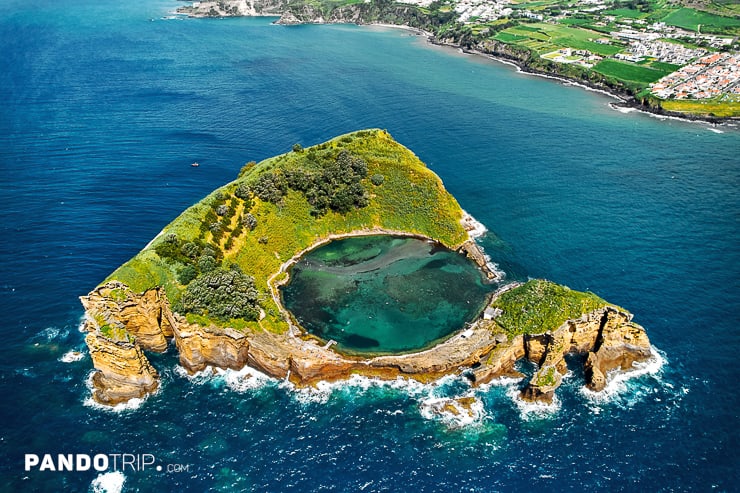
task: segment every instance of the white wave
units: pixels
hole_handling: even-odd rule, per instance
[[[429,383],[422,383],[416,380],[399,376],[395,379],[388,380],[358,375],[352,375],[348,379],[330,382],[324,381],[317,382],[314,386],[304,387],[297,387],[291,383],[286,381],[281,382],[281,387],[288,389],[297,400],[302,403],[326,403],[334,393],[351,392],[355,395],[361,395],[372,389],[388,389],[401,392],[412,398],[438,396],[445,392],[445,386],[458,382],[467,382],[461,376],[448,375]]]
[[[557,414],[561,407],[561,403],[556,394],[550,404],[539,402],[531,402],[523,400],[520,396],[520,391],[517,385],[510,385],[505,394],[514,402],[520,413],[521,418],[526,421],[545,419],[550,418]]]
[[[615,105],[610,105],[613,109],[621,113],[626,114],[631,113],[637,111],[635,108],[630,107],[626,107]]]
[[[485,225],[484,225],[467,212],[468,211],[462,210],[463,216],[464,217],[460,220],[464,227],[468,232],[470,238],[475,239],[483,236],[488,231]]]
[[[479,385],[478,388],[481,392],[485,393],[492,387],[503,387],[516,386],[521,382],[522,378],[502,376],[494,379],[487,383]]]
[[[492,261],[491,257],[487,254],[484,253],[484,257],[486,261],[486,266],[495,276],[495,281],[499,282],[503,281],[506,277],[506,273],[500,269],[499,265]]]
[[[725,132],[717,128],[711,127],[709,127],[708,130],[715,133],[719,134],[723,134]]]
[[[348,379],[333,382],[321,381],[312,386],[304,387],[298,387],[285,380],[280,386],[289,390],[295,399],[302,403],[326,403],[334,393],[343,392],[350,392],[363,394],[373,388],[387,388],[401,391],[411,396],[418,395],[425,392],[425,385],[415,380],[399,377],[393,380],[384,380],[377,378],[358,375],[351,375]]]
[[[39,332],[37,335],[38,337],[51,341],[58,338],[64,339],[69,335],[69,331],[66,329],[60,329],[56,327],[47,327]]]
[[[627,371],[617,370],[610,372],[606,375],[607,379],[606,387],[601,392],[595,392],[584,386],[580,389],[581,393],[593,403],[597,404],[621,400],[626,395],[632,392],[629,383],[638,377],[650,375],[659,379],[666,361],[667,361],[663,353],[653,346],[651,346],[652,357],[646,361],[633,363],[633,369]]]
[[[232,370],[227,370],[223,377],[226,384],[229,388],[237,392],[242,393],[251,390],[263,388],[267,385],[274,383],[277,380],[248,366],[238,371]]]
[[[60,361],[66,363],[70,363],[82,360],[85,356],[85,354],[79,351],[75,350],[71,350],[64,354],[59,360]]]
[[[112,406],[101,404],[94,400],[92,396],[93,386],[92,380],[95,370],[92,370],[89,374],[86,380],[86,386],[90,394],[88,398],[83,401],[83,405],[91,408],[108,412],[119,413],[129,411],[138,410],[144,403],[148,397],[140,398],[133,398],[123,403]],[[155,393],[149,395],[155,395],[161,391],[162,386],[161,381],[159,386]]]
[[[90,490],[94,493],[121,493],[126,479],[125,475],[119,471],[107,472],[99,475],[91,482]]]
[[[275,384],[278,380],[248,366],[239,370],[223,369],[211,366],[207,366],[204,370],[191,374],[179,364],[174,367],[174,372],[177,376],[187,379],[192,383],[198,385],[209,384],[218,387],[225,385],[232,390],[241,393],[251,390],[262,388],[269,384]]]
[[[482,401],[470,394],[461,397],[475,397],[473,403],[467,408],[453,398],[439,397],[431,397],[421,400],[420,407],[420,414],[426,419],[440,421],[449,427],[454,429],[466,427],[473,425],[480,425],[483,421],[486,415],[485,409]]]

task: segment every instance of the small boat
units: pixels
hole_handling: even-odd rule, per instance
[[[190,165],[193,167],[198,167],[200,166],[198,162],[194,162]]]

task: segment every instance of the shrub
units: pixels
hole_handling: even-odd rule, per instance
[[[241,183],[235,188],[234,195],[240,199],[245,200],[249,200],[251,197],[251,190],[249,186],[245,183]]]
[[[241,177],[255,167],[257,163],[254,161],[249,161],[242,167],[240,171],[238,176]]]
[[[269,239],[267,236],[263,236],[258,239],[258,243],[263,244],[267,244]]]
[[[298,153],[303,152],[303,147],[298,143],[297,143],[292,146],[293,153],[294,152]]]
[[[370,179],[373,185],[378,186],[380,186],[384,181],[385,180],[384,175],[380,174],[374,174]]]
[[[196,259],[200,255],[201,251],[201,246],[193,242],[186,242],[181,246],[180,250],[182,254],[186,257],[190,259]]]
[[[226,216],[229,210],[229,208],[224,204],[222,204],[217,207],[215,211],[218,216]]]
[[[187,285],[194,279],[197,277],[197,269],[192,265],[188,265],[179,271],[178,276],[178,282],[183,285]]]
[[[221,259],[223,255],[220,249],[216,246],[210,244],[203,247],[202,254],[204,256],[210,256],[217,260],[217,261]]]
[[[218,264],[216,259],[212,256],[208,255],[202,255],[198,260],[197,264],[199,269],[201,273],[205,273],[213,270],[217,268]]]
[[[199,276],[188,285],[179,301],[178,308],[183,312],[209,316],[225,321],[232,319],[256,320],[259,314],[258,303],[258,292],[255,287],[253,278],[245,274],[237,268],[227,269],[217,268]]]
[[[247,229],[251,231],[255,228],[257,224],[257,220],[255,216],[251,213],[247,213],[242,217],[242,222]]]
[[[169,234],[164,237],[162,241],[155,246],[155,252],[162,258],[166,260],[175,261],[185,263],[187,263],[188,259],[181,251],[180,242],[175,234]]]

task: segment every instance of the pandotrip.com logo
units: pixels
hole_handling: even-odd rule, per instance
[[[24,469],[27,473],[31,471],[48,472],[84,472],[88,471],[107,472],[144,472],[151,471],[171,473],[177,473],[190,472],[190,464],[168,463],[158,460],[154,454],[145,453],[141,454],[119,453],[113,453],[107,454],[100,453],[92,454],[25,454],[24,463]]]

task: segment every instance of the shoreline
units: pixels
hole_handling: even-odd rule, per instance
[[[434,33],[404,24],[400,25],[381,23],[355,23],[361,27],[379,27],[404,30],[426,38],[426,42],[431,45],[459,50],[462,54],[478,56],[499,63],[516,67],[518,73],[553,80],[567,86],[574,86],[584,90],[598,93],[618,101],[609,103],[611,109],[618,111],[622,108],[627,108],[649,116],[661,119],[667,119],[692,123],[700,123],[733,127],[740,122],[740,117],[719,117],[680,113],[642,105],[630,95],[610,90],[598,85],[591,84],[581,79],[575,79],[540,71],[532,70],[521,62],[501,56],[476,50],[466,49],[459,45],[450,43],[437,41]]]
[[[518,68],[517,73],[554,80],[564,85],[577,87],[581,89],[602,94],[618,101],[609,103],[610,108],[617,110],[621,108],[627,108],[654,117],[693,123],[702,123],[714,125],[723,125],[734,127],[736,123],[740,122],[740,117],[717,117],[692,114],[687,114],[641,105],[633,96],[610,90],[598,85],[590,84],[586,81],[548,73],[543,71],[532,70],[524,64],[513,59],[475,50],[465,49],[459,45],[437,41],[433,35],[427,38],[428,43],[437,46],[447,47],[460,50],[462,53],[481,57]]]

